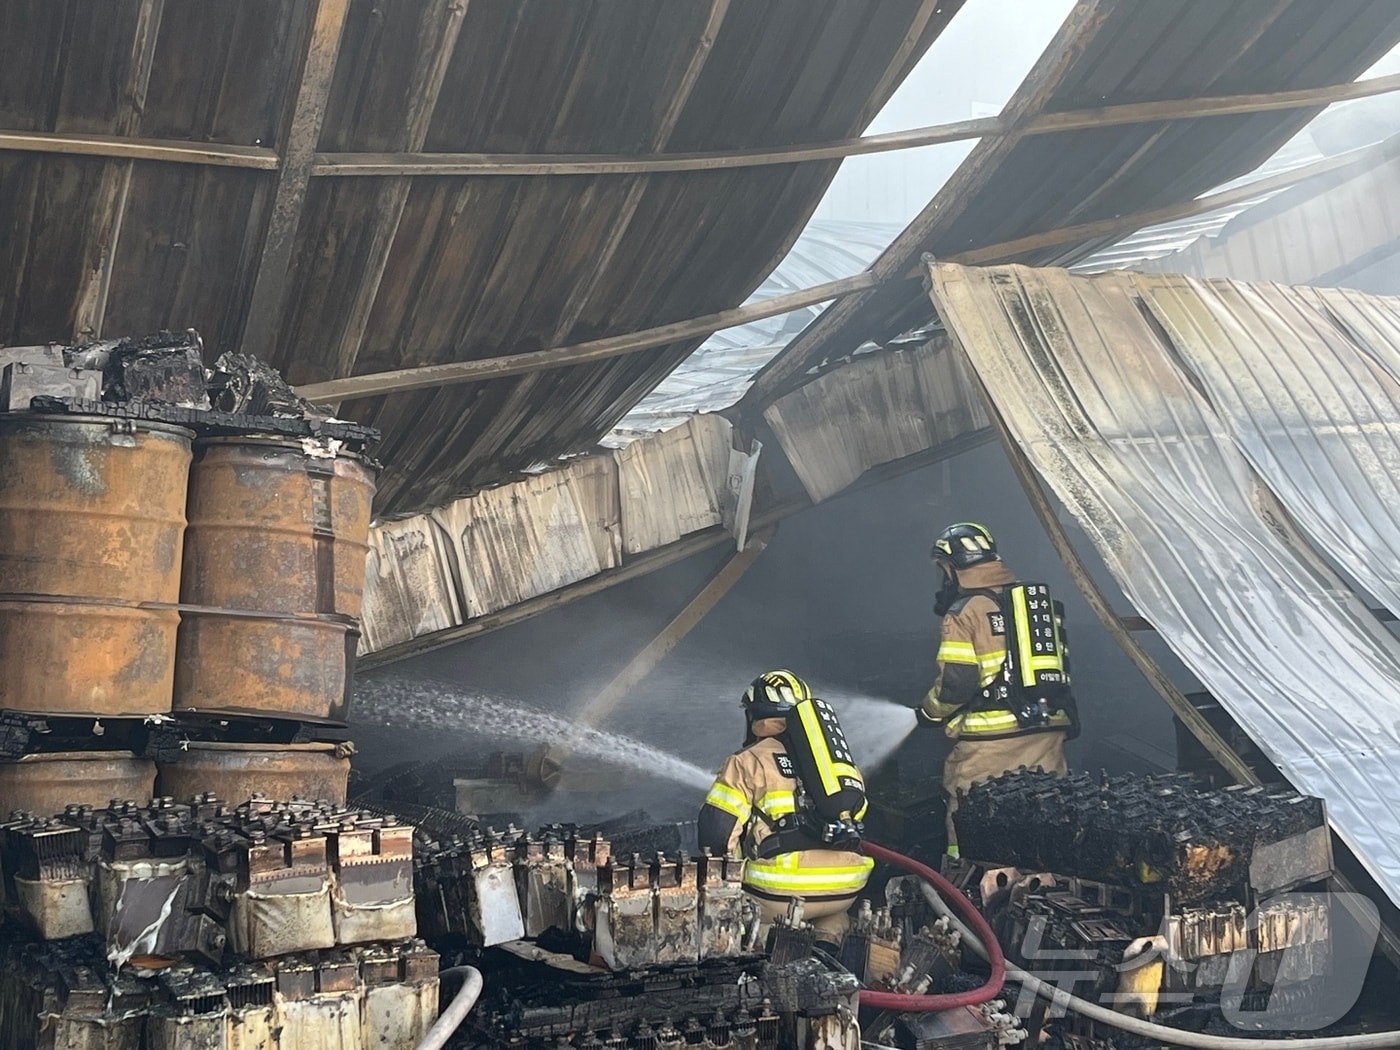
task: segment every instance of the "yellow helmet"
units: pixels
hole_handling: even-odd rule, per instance
[[[750,720],[785,716],[786,712],[800,702],[811,699],[812,693],[807,683],[789,670],[779,669],[766,672],[754,679],[742,697],[742,704]]]

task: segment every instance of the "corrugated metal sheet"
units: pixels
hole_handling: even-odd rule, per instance
[[[432,517],[446,532],[467,618],[480,616],[521,602],[615,567],[619,562],[619,518],[617,508],[617,471],[609,456],[576,459],[565,466],[481,492],[434,511]]]
[[[615,453],[619,474],[624,551],[630,555],[659,548],[687,534],[721,524],[727,484],[732,427],[728,420],[716,415],[696,415],[681,426],[643,441],[634,442]]]
[[[427,516],[423,515],[378,525],[370,531],[360,652],[374,651],[462,623],[462,610],[450,569],[451,561],[443,531]]]
[[[1244,212],[1217,232],[1199,238],[1183,251],[1131,264],[1135,269],[1202,276],[1330,285],[1344,282],[1350,273],[1374,260],[1378,253],[1388,255],[1400,251],[1400,161],[1400,157],[1350,178],[1326,178],[1299,185],[1272,198],[1267,205]]]
[[[1361,74],[1400,40],[1400,6],[1383,0],[1336,0],[1324,5],[1305,0],[1254,0],[1248,3],[1219,3],[1214,0],[1155,0],[1151,3],[1083,0],[1005,109],[1016,118],[1117,103],[1302,89],[1347,81]],[[940,257],[1053,229],[1189,200],[1256,167],[1315,116],[1315,109],[1096,128],[1055,135],[982,140],[930,203],[871,268],[893,279],[912,274],[924,252]],[[925,324],[931,312],[917,279],[897,279],[833,305],[792,342],[787,350],[793,365],[844,356],[865,340],[882,341]],[[1084,258],[1103,245],[1103,240],[1063,244],[1006,258],[1036,265],[1062,265]]]
[[[972,269],[944,265],[933,267],[933,302],[971,359],[1016,440],[1086,532],[1133,604],[1298,788],[1326,798],[1333,826],[1394,901],[1400,899],[1400,644],[1316,551],[1325,521],[1301,532],[1292,522],[1324,511],[1330,500],[1362,499],[1368,480],[1350,475],[1367,467],[1358,439],[1374,442],[1377,491],[1391,493],[1396,482],[1392,452],[1400,433],[1365,367],[1352,360],[1337,370],[1348,341],[1319,335],[1330,323],[1313,292],[1213,284],[1193,298],[1189,282],[1115,274],[1089,278],[1019,267]],[[1169,331],[1189,317],[1212,336],[1193,342],[1196,355],[1215,361],[1248,360],[1255,371],[1222,387],[1216,367],[1190,370]],[[1341,295],[1394,355],[1396,302]],[[1245,436],[1275,460],[1262,475],[1241,447]],[[1298,348],[1277,359],[1280,323],[1291,327]],[[1269,475],[1291,463],[1300,476],[1274,490]],[[1384,545],[1368,552],[1372,561],[1395,563],[1400,551]],[[1263,391],[1269,407],[1293,406],[1271,421],[1259,400]],[[1318,396],[1319,375],[1338,390]],[[1353,359],[1367,352],[1352,343]],[[1320,357],[1306,365],[1308,348]]]
[[[642,439],[617,452],[575,458],[558,467],[476,493],[426,515],[376,524],[372,530],[361,652],[373,652],[519,604],[622,565],[628,556],[659,548],[688,534],[721,525],[727,496],[732,426],[723,417],[702,414],[671,431]]]
[[[824,375],[770,405],[763,414],[813,502],[819,502],[841,492],[870,468],[924,451],[988,426],[978,395],[946,336],[940,335],[914,350],[869,353]]]
[[[1288,509],[1314,545],[1389,609],[1400,611],[1400,384],[1367,354],[1327,315],[1338,293],[1321,289],[1307,293],[1283,287],[1169,276],[1133,280],[1134,289],[1169,335],[1189,378],[1203,388],[1214,411],[1251,465]],[[1400,299],[1383,304],[1393,317]]]

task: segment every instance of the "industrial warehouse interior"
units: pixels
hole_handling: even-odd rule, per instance
[[[1400,3],[1361,0],[0,0],[0,1050],[1365,1050],[1400,1045]]]

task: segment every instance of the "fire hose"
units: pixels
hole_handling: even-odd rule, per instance
[[[992,1000],[1001,992],[1007,972],[1007,965],[1001,947],[985,919],[966,897],[938,873],[927,866],[879,845],[867,841],[862,843],[862,850],[874,858],[915,875],[928,886],[946,895],[969,925],[979,933],[979,944],[986,945],[984,956],[991,965],[991,973],[984,985],[969,991],[949,994],[915,995],[867,990],[860,991],[860,1005],[877,1009],[907,1012],[933,1012],[978,1005]],[[940,911],[949,912],[946,905]]]
[[[441,971],[439,977],[461,973],[463,977],[462,987],[448,1006],[418,1044],[415,1050],[440,1050],[456,1032],[479,998],[483,985],[483,975],[474,966],[460,966]]]
[[[1127,1032],[1194,1050],[1380,1050],[1400,1046],[1400,1031],[1311,1038],[1268,1039],[1209,1035],[1141,1020],[1084,1000],[1007,962],[1000,945],[985,920],[966,897],[929,867],[868,841],[862,847],[870,856],[913,874],[924,883],[923,892],[927,902],[959,931],[965,943],[992,966],[991,978],[981,988],[960,995],[918,996],[861,991],[861,1005],[903,1012],[924,1012],[986,1002],[999,992],[1007,977],[1055,1005]]]

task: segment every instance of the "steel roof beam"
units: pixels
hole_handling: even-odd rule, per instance
[[[335,379],[297,387],[298,394],[321,403],[470,382],[572,366],[646,350],[829,301],[855,295],[884,283],[880,276],[869,270],[852,276],[727,310],[646,330],[598,339],[578,344],[499,357],[465,360]],[[1009,259],[1025,251],[1130,232],[1164,222],[1190,217],[1272,193],[1315,177],[1364,169],[1400,154],[1400,135],[1370,147],[1316,162],[1280,174],[1180,204],[1057,229],[952,255],[940,261],[974,264]],[[911,279],[918,274],[895,274],[890,280]]]
[[[500,357],[456,361],[343,378],[299,386],[296,393],[314,402],[327,402],[450,385],[571,366],[606,359],[657,347],[768,317],[776,316],[875,286],[876,278],[866,271],[853,276],[724,311],[637,332],[603,338],[565,347],[551,348]]]
[[[517,176],[631,174],[744,168],[838,159],[1004,135],[1037,135],[1127,124],[1185,120],[1314,107],[1400,91],[1400,73],[1311,89],[1279,92],[1144,102],[1039,115],[1018,126],[1002,116],[979,118],[825,143],[766,150],[640,155],[556,155],[456,153],[316,153],[311,172],[312,177],[380,177],[402,175],[435,176],[488,174]],[[276,171],[281,162],[277,153],[267,148],[108,136],[0,131],[0,150],[100,156]]]
[[[269,357],[270,347],[278,332],[292,256],[347,15],[350,0],[319,0],[308,40],[297,91],[281,142],[280,162],[271,211],[253,281],[240,350]]]
[[[1039,135],[1128,124],[1163,122],[1316,107],[1400,90],[1400,73],[1317,89],[1136,103],[1038,115],[1020,124],[1003,114],[829,143],[764,150],[638,156],[574,155],[350,153],[319,154],[312,174],[319,176],[599,175],[721,170],[840,159],[989,137]]]

